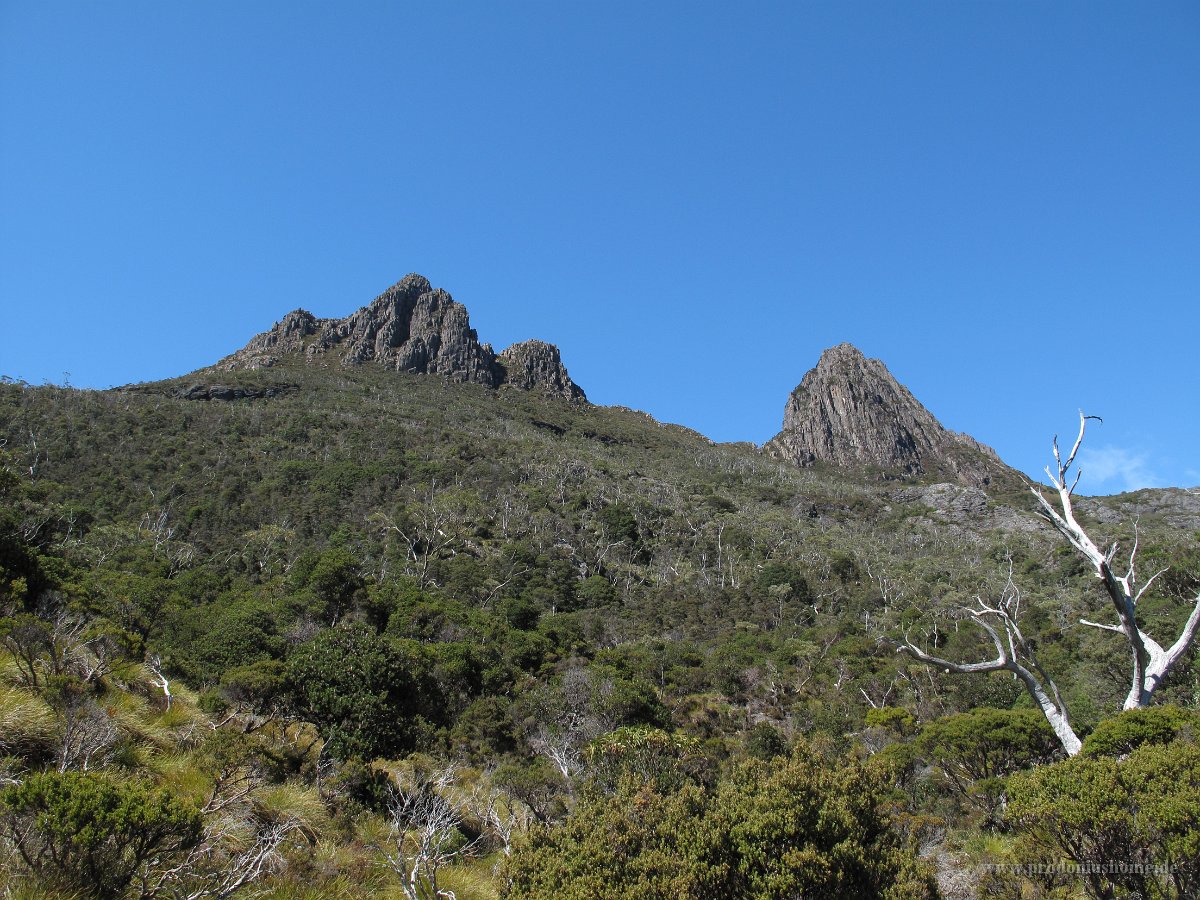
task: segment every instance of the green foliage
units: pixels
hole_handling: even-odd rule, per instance
[[[303,595],[299,601],[312,617],[327,624],[336,622],[357,603],[364,599],[365,583],[358,570],[358,563],[353,554],[344,547],[334,547],[319,553],[309,553],[297,560],[292,569],[291,580],[295,590]]]
[[[569,787],[567,780],[549,761],[541,756],[530,761],[509,763],[498,768],[494,774],[494,783],[528,808],[538,823],[548,825],[562,819],[567,811],[566,803]]]
[[[958,606],[995,586],[996,571],[1011,557],[1023,593],[1026,628],[1080,723],[1091,724],[1128,689],[1114,673],[1110,637],[1070,626],[1091,574],[1046,534],[1017,528],[991,534],[956,512],[951,491],[912,501],[870,474],[786,467],[748,446],[719,445],[628,410],[568,404],[364,367],[345,369],[311,364],[219,375],[232,386],[294,385],[288,393],[265,400],[200,403],[177,398],[178,381],[103,392],[0,386],[0,617],[8,620],[0,656],[0,751],[16,755],[4,772],[33,771],[58,759],[69,716],[86,706],[121,733],[109,757],[122,772],[164,780],[183,796],[202,798],[218,779],[193,742],[206,731],[186,685],[202,689],[204,709],[253,735],[256,752],[221,769],[230,778],[314,778],[341,832],[288,854],[292,890],[351,883],[369,867],[352,847],[370,845],[385,805],[371,757],[442,751],[495,773],[507,801],[526,803],[542,823],[555,823],[592,790],[616,791],[631,776],[652,786],[624,790],[671,827],[661,833],[613,819],[612,829],[654,852],[637,854],[646,882],[701,892],[719,882],[728,859],[676,849],[676,832],[721,845],[712,805],[719,769],[747,755],[781,765],[789,734],[824,735],[839,752],[866,751],[881,772],[893,763],[910,793],[890,800],[912,823],[949,815],[951,827],[974,825],[959,801],[979,802],[996,825],[1008,771],[1037,762],[1042,728],[975,720],[991,746],[939,725],[913,744],[914,723],[982,706],[1008,708],[1025,702],[1020,684],[1009,677],[952,678],[894,655],[877,638],[936,605]],[[1146,569],[1170,568],[1145,602],[1148,630],[1169,634],[1198,585],[1194,535],[1177,535],[1178,510],[1164,497],[1139,500]],[[1188,730],[1154,723],[1100,725],[1087,752],[1120,754]],[[928,633],[928,645],[957,660],[992,652],[985,636],[968,627]],[[1027,489],[1006,494],[988,486],[990,521],[1010,521],[1030,505]],[[158,657],[177,701],[162,715],[163,690],[140,664]],[[1194,672],[1181,668],[1164,692],[1189,704]],[[917,745],[942,770],[940,794],[916,763]],[[540,754],[550,753],[574,776],[566,778]],[[681,822],[688,802],[703,821]],[[676,759],[683,736],[699,744]]]
[[[37,524],[39,512],[44,516],[32,485],[19,474],[21,467],[13,453],[0,448],[0,610],[13,607],[26,607],[54,582],[52,575],[46,571],[43,553],[45,548],[46,528]]]
[[[188,611],[196,632],[194,638],[179,649],[175,661],[180,670],[197,682],[218,680],[228,670],[268,660],[279,652],[280,644],[276,619],[271,611],[249,597],[243,602],[234,602],[219,610],[208,610],[206,617],[201,610]]]
[[[289,657],[285,677],[289,699],[297,714],[319,726],[332,754],[341,760],[354,755],[366,759],[394,756],[416,749],[428,732],[428,723],[423,714],[436,704],[426,654],[413,642],[397,642],[378,636],[364,625],[325,630],[299,648]]]
[[[759,722],[747,732],[745,740],[747,753],[752,757],[762,760],[770,760],[787,754],[789,747],[786,737],[774,726],[766,722]]]
[[[603,735],[591,742],[584,752],[591,784],[608,793],[615,793],[619,785],[627,781],[640,785],[647,785],[659,792],[666,793],[680,788],[703,760],[698,751],[700,741],[680,734],[670,734],[663,730],[646,726],[626,726]]]
[[[164,791],[148,789],[135,782],[114,780],[97,774],[70,773],[38,773],[0,792],[0,803],[6,835],[13,841],[24,864],[44,882],[103,900],[119,897],[130,883],[152,865],[163,866],[175,855],[197,844],[201,837],[201,814]]]
[[[1165,705],[1140,709],[1128,710],[1099,723],[1083,743],[1083,754],[1090,756],[1122,756],[1146,744],[1163,744],[1171,742],[1183,732],[1187,732],[1193,739],[1200,736],[1200,713],[1175,706]]]
[[[582,607],[591,609],[606,606],[614,602],[617,598],[616,589],[607,579],[599,575],[593,575],[581,582],[576,591],[576,595]]]
[[[598,517],[604,528],[606,536],[611,540],[625,543],[632,547],[636,547],[640,542],[640,536],[637,519],[634,513],[626,504],[615,503],[606,506],[599,512]]]
[[[1062,858],[1084,867],[1083,884],[1092,898],[1149,897],[1182,900],[1200,895],[1200,747],[1190,742],[1178,741],[1167,744],[1147,743],[1120,759],[1107,756],[1079,756],[1011,778],[1009,818],[1023,830],[1029,858],[1056,862]]]
[[[1030,710],[1004,710],[980,708],[966,713],[955,714],[927,724],[913,743],[913,750],[936,766],[957,795],[984,812],[989,824],[998,824],[1005,797],[1005,779],[1013,773],[1051,760],[1061,755],[1061,747],[1041,712]]]
[[[878,804],[885,787],[875,776],[856,766],[837,768],[815,761],[806,748],[789,758],[769,765],[755,761],[740,768],[710,794],[691,784],[665,794],[634,778],[623,781],[616,797],[601,796],[580,806],[560,829],[536,829],[508,866],[510,900],[609,898],[779,898],[799,897],[834,900],[877,898],[921,900],[938,896],[931,879],[891,829]]]
[[[871,708],[865,715],[865,722],[868,727],[880,728],[898,735],[905,735],[911,733],[915,725],[914,717],[907,709],[889,706]]]
[[[801,567],[795,564],[780,562],[768,562],[762,566],[755,582],[759,590],[766,592],[773,587],[786,586],[791,589],[788,596],[795,600],[806,601],[811,595],[808,581]]]

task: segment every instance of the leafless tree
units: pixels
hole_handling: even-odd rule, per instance
[[[583,752],[588,743],[616,727],[619,721],[606,706],[614,688],[610,680],[591,671],[582,665],[574,664],[565,673],[557,684],[544,686],[530,693],[523,701],[530,715],[526,728],[526,738],[532,750],[552,762],[566,780],[576,775],[583,769]]]
[[[1064,461],[1055,436],[1053,443],[1054,467],[1046,470],[1059,502],[1057,509],[1036,486],[1030,486],[1044,517],[1094,569],[1117,616],[1117,625],[1081,619],[1081,624],[1123,635],[1131,654],[1131,686],[1123,707],[1129,709],[1149,706],[1157,689],[1191,646],[1200,625],[1200,595],[1196,598],[1188,618],[1175,642],[1166,650],[1144,630],[1138,618],[1138,604],[1162,571],[1141,582],[1136,569],[1138,547],[1136,535],[1123,576],[1112,567],[1119,547],[1115,543],[1106,551],[1101,551],[1075,517],[1072,500],[1081,475],[1070,476],[1090,418],[1081,412],[1078,436]],[[1068,711],[1056,685],[1038,661],[1032,645],[1024,636],[1019,625],[1021,596],[1014,583],[1010,559],[1008,582],[998,602],[990,605],[977,597],[977,607],[961,609],[961,613],[985,632],[996,647],[996,659],[972,663],[956,663],[929,653],[906,637],[897,649],[948,672],[961,673],[1008,671],[1018,677],[1038,705],[1069,755],[1078,754],[1082,745],[1070,722]]]
[[[200,809],[204,823],[203,837],[197,845],[165,867],[153,867],[146,872],[141,884],[141,900],[206,900],[222,900],[235,894],[265,875],[280,871],[286,865],[280,851],[285,841],[304,830],[303,822],[291,815],[274,815],[264,812],[255,801],[255,792],[265,783],[261,773],[237,754],[221,757],[212,771],[213,785]]]
[[[302,826],[291,816],[278,820],[261,819],[251,814],[238,816],[224,815],[212,817],[206,821],[204,839],[175,865],[163,870],[148,870],[141,886],[141,899],[166,898],[173,900],[220,900],[231,896],[264,875],[280,870],[284,863],[279,851],[284,842]]]
[[[1166,570],[1160,570],[1142,582],[1136,569],[1138,548],[1136,532],[1123,575],[1118,575],[1113,566],[1119,547],[1114,542],[1107,551],[1101,551],[1075,518],[1071,499],[1079,480],[1078,471],[1068,488],[1069,473],[1083,439],[1088,417],[1081,412],[1078,436],[1065,463],[1061,458],[1056,438],[1053,447],[1057,472],[1046,470],[1059,499],[1061,509],[1056,509],[1037,488],[1031,488],[1045,517],[1090,564],[1101,581],[1117,618],[1117,624],[1107,624],[1081,619],[1081,624],[1122,635],[1126,639],[1131,657],[1131,685],[1123,707],[1128,710],[1150,705],[1153,695],[1193,642],[1200,627],[1200,594],[1193,602],[1191,613],[1174,643],[1165,649],[1144,630],[1138,618],[1138,604],[1151,586]]]
[[[461,498],[439,488],[435,481],[424,493],[412,491],[412,503],[394,516],[376,512],[368,517],[368,522],[379,530],[386,540],[396,535],[404,547],[408,561],[405,573],[416,577],[421,588],[429,584],[431,563],[445,554],[453,555],[453,550],[463,539],[464,523],[469,517]]]
[[[154,684],[163,692],[165,709],[170,710],[173,698],[171,692],[169,679],[164,675],[160,655],[154,654],[146,659],[144,667]]]
[[[458,769],[452,763],[426,772],[415,772],[412,778],[398,776],[390,808],[392,840],[384,855],[386,863],[400,878],[402,889],[408,900],[455,900],[454,892],[439,887],[439,873],[451,862],[473,852],[482,839],[467,840],[460,829],[464,822],[464,807],[460,799],[453,796]]]
[[[996,650],[995,659],[973,663],[958,663],[930,654],[906,637],[897,649],[947,672],[965,674],[1007,671],[1019,678],[1044,715],[1068,754],[1075,755],[1081,750],[1081,742],[1070,723],[1068,711],[1056,685],[1042,667],[1031,644],[1027,641],[1019,626],[1021,595],[1012,580],[1010,563],[1010,577],[998,602],[990,606],[980,598],[976,598],[976,607],[963,607],[959,613],[976,624],[989,636]]]
[[[62,727],[58,744],[58,771],[62,773],[70,769],[88,770],[95,764],[102,764],[110,758],[121,733],[110,715],[90,697],[73,693],[61,708]]]

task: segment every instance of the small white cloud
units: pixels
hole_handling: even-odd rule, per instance
[[[1099,494],[1138,490],[1144,488],[1164,486],[1161,478],[1150,468],[1145,455],[1112,445],[1099,447],[1085,447],[1080,449],[1077,463],[1082,474],[1081,490],[1089,494]]]

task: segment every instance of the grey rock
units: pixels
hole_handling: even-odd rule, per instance
[[[198,384],[179,389],[174,395],[177,399],[208,401],[228,401],[246,399],[265,399],[288,393],[296,389],[296,384],[280,384],[262,388],[237,387],[215,384]]]
[[[353,314],[343,319],[317,319],[301,309],[289,314],[270,331],[257,336],[242,350],[216,364],[219,370],[254,369],[278,364],[285,356],[299,357],[310,363],[327,356],[338,359],[343,366],[380,365],[401,372],[441,376],[451,381],[476,383],[495,388],[506,384],[581,401],[586,399],[582,390],[570,380],[556,347],[536,340],[515,345],[498,358],[490,344],[481,343],[470,324],[467,309],[443,290],[433,288],[425,277],[412,273]]]
[[[289,313],[269,331],[256,336],[238,353],[221,361],[217,367],[224,370],[266,368],[277,364],[284,355],[304,352],[305,339],[316,333],[329,320],[320,320],[301,308]]]
[[[561,354],[556,346],[537,340],[529,340],[511,346],[501,353],[498,360],[504,384],[528,390],[537,391],[574,401],[587,401],[583,390],[573,382],[561,360]]]
[[[1162,523],[1171,528],[1182,531],[1200,531],[1200,489],[1168,488],[1153,488],[1107,496],[1076,498],[1076,509],[1093,517],[1103,524],[1109,525],[1126,522]]]
[[[843,343],[824,352],[815,368],[809,371],[787,400],[782,431],[765,446],[768,453],[806,467],[821,462],[841,467],[874,467],[893,477],[943,475],[968,486],[986,486],[998,477],[1015,475],[991,449],[967,436],[947,430],[894,378],[881,361],[867,358],[851,344]]]

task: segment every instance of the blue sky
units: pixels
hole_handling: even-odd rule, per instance
[[[636,407],[721,440],[766,440],[778,430],[787,395],[826,347],[848,340],[884,362],[945,424],[995,446],[1006,461],[1036,475],[1047,460],[1053,432],[1073,433],[1079,408],[1105,417],[1089,434],[1083,491],[1199,483],[1196,344],[1200,294],[1200,4],[1110,3],[300,2],[0,2],[0,374],[97,388],[176,375],[213,362],[298,306],[324,316],[345,316],[410,271],[421,272],[466,304],[481,337],[498,347],[535,336],[559,344],[572,374],[595,402]]]

